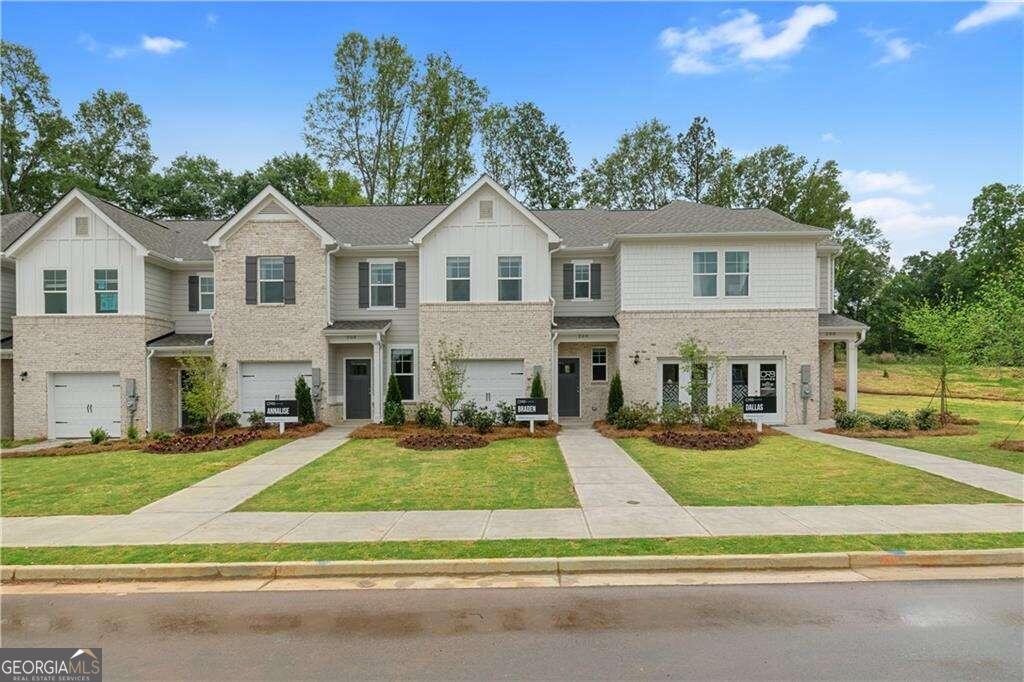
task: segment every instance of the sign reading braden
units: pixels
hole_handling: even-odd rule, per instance
[[[543,421],[548,419],[548,402],[547,398],[516,398],[515,409],[516,419],[519,421]]]

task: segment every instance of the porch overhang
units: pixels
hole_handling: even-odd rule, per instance
[[[362,344],[378,342],[389,329],[391,325],[391,320],[337,320],[323,329],[323,334],[329,344]]]
[[[173,357],[185,355],[213,355],[213,339],[211,334],[186,334],[170,333],[151,340],[146,344],[150,357]]]
[[[613,316],[587,317],[563,316],[557,316],[553,318],[552,333],[559,343],[617,342],[619,338],[619,325]]]
[[[819,318],[819,340],[826,341],[844,342],[849,341],[862,342],[870,326],[837,314],[820,313]]]

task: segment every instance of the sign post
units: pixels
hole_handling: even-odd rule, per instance
[[[517,398],[515,404],[515,417],[517,421],[528,421],[530,426],[530,432],[534,434],[534,423],[537,421],[546,421],[549,419],[548,412],[548,402],[546,398]]]
[[[279,433],[284,433],[286,423],[298,423],[298,409],[296,400],[266,400],[264,413],[266,422],[279,424]]]

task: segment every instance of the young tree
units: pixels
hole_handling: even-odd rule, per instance
[[[611,422],[624,404],[624,397],[620,375],[617,371],[613,376],[609,388],[609,393],[607,402],[606,421]]]
[[[297,402],[297,408],[299,423],[304,424],[312,423],[316,420],[311,391],[303,376],[299,375],[296,380],[295,385],[295,399]]]
[[[676,344],[677,354],[690,366],[690,383],[689,390],[692,408],[694,413],[702,418],[706,414],[708,406],[708,397],[710,393],[710,369],[721,361],[721,356],[711,353],[705,344],[701,343],[694,337],[690,337]]]
[[[676,197],[680,184],[680,177],[676,161],[676,142],[667,125],[654,118],[621,135],[614,150],[603,159],[594,159],[590,167],[581,172],[582,196],[587,205],[613,209],[657,209]]]
[[[463,364],[464,354],[463,346],[461,341],[451,342],[443,338],[438,341],[437,352],[432,355],[431,368],[437,401],[448,413],[449,423],[454,424],[455,414],[465,395],[466,372]]]
[[[390,426],[399,427],[405,423],[406,417],[401,395],[399,384],[396,376],[392,374],[389,379],[384,408],[384,423]]]
[[[223,414],[229,411],[233,400],[227,395],[225,369],[211,357],[192,355],[180,358],[181,367],[187,372],[188,378],[187,385],[182,394],[182,401],[187,412],[202,420],[216,433],[217,423]]]
[[[543,385],[540,374],[539,372],[534,374],[531,382],[530,397],[533,398],[545,398]]]

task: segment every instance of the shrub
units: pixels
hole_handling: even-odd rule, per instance
[[[128,427],[126,432],[126,436],[130,442],[137,442],[139,439],[139,433],[137,427],[133,424]]]
[[[473,426],[477,415],[480,411],[474,401],[470,400],[462,403],[458,410],[455,423],[467,426]]]
[[[511,426],[516,423],[514,406],[504,401],[499,401],[496,406],[498,422],[503,426]]]
[[[235,412],[226,412],[221,415],[217,422],[217,428],[224,429],[237,428],[240,424],[240,415]]]
[[[440,428],[444,426],[444,420],[441,407],[431,402],[421,403],[416,412],[416,421],[418,425],[428,428]]]
[[[869,422],[867,416],[859,412],[843,410],[836,412],[835,419],[837,428],[844,430],[854,430],[866,427]]]
[[[628,430],[641,430],[646,428],[655,421],[657,414],[655,408],[648,403],[644,402],[638,402],[625,405],[619,409],[612,422],[613,425],[621,429]]]
[[[739,406],[733,405],[726,406],[712,405],[707,408],[702,420],[703,425],[710,429],[721,432],[725,432],[744,423],[742,410]]]
[[[95,428],[90,431],[90,439],[92,444],[98,444],[105,441],[109,439],[109,435],[107,431],[102,428]]]
[[[924,431],[936,429],[940,427],[940,420],[937,410],[929,407],[925,407],[917,410],[914,415],[914,423],[918,429]]]
[[[889,378],[889,374],[887,369],[883,369],[882,376],[882,378]]]
[[[659,421],[662,426],[667,429],[671,429],[681,424],[689,424],[693,422],[693,413],[689,405],[685,404],[664,404],[661,409],[659,416]]]
[[[544,398],[544,391],[541,379],[539,373],[535,373],[531,384],[530,395],[531,398]]]
[[[298,419],[301,424],[308,424],[315,421],[315,415],[313,407],[311,392],[303,376],[300,375],[296,380],[295,387],[295,398],[297,402]]]
[[[913,421],[911,415],[902,410],[893,410],[888,415],[891,430],[909,431],[912,427]]]
[[[250,428],[254,430],[260,430],[266,428],[267,424],[264,413],[262,411],[254,410],[249,414],[248,421]]]
[[[616,372],[613,377],[610,384],[607,404],[606,419],[609,423],[613,422],[615,416],[624,404],[624,398],[620,374]]]
[[[172,438],[171,434],[163,431],[156,431],[151,434],[151,439],[159,443],[168,441]]]
[[[488,410],[480,410],[475,414],[472,425],[479,434],[484,434],[491,432],[495,424],[495,418],[494,413]]]
[[[839,414],[847,411],[847,403],[845,398],[841,396],[835,396],[834,401],[834,414],[838,415]]]
[[[384,408],[384,423],[390,426],[397,427],[404,425],[406,418],[404,407],[402,403],[401,394],[396,375],[391,375],[388,384],[388,388]]]

